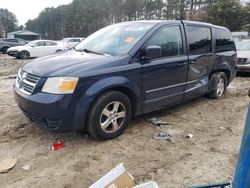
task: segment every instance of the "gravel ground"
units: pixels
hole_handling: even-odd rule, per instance
[[[22,61],[0,54],[0,153],[0,161],[7,158],[18,158],[18,164],[7,173],[0,174],[0,187],[52,187],[56,188],[87,187],[93,183],[118,164],[122,163],[135,178],[137,183],[155,180],[161,187],[176,188],[188,185],[229,180],[233,177],[249,100],[247,93],[250,83],[250,76],[237,77],[229,87],[226,97],[222,100],[212,100],[202,97],[177,106],[135,118],[123,135],[113,140],[102,142],[96,141],[89,137],[73,133],[67,134],[55,134],[39,128],[27,120],[17,107],[13,99],[12,88],[18,68],[30,60]],[[172,135],[173,141],[154,140],[151,135],[161,131],[166,131]],[[156,127],[144,121],[151,117],[158,117],[169,124]],[[65,142],[65,147],[56,151],[51,151],[51,144],[56,140],[61,140]],[[30,170],[25,171],[21,168],[25,165],[31,165]],[[194,134],[193,138],[189,139],[184,136],[188,134]]]

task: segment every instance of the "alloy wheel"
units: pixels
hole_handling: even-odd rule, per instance
[[[126,110],[124,106],[121,102],[117,101],[115,101],[110,103],[103,109],[103,110],[100,117],[100,122],[101,128],[104,132],[108,133],[112,133],[117,131],[122,125],[124,122],[126,115]]]
[[[220,78],[217,86],[217,95],[221,97],[224,93],[225,86],[225,82],[223,78]]]

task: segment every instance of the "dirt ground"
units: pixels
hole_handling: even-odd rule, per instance
[[[134,176],[137,183],[155,180],[161,188],[176,188],[196,184],[229,180],[233,177],[249,100],[247,93],[250,83],[250,76],[237,77],[229,87],[226,97],[222,100],[212,100],[202,97],[174,107],[138,117],[133,121],[123,135],[113,140],[102,142],[96,141],[89,137],[73,133],[67,134],[56,134],[41,129],[29,122],[17,107],[13,99],[12,88],[18,68],[30,60],[22,61],[0,54],[0,161],[7,158],[18,158],[18,164],[7,173],[0,174],[0,187],[53,187],[57,188],[87,187],[104,175],[119,163],[123,163],[127,170]],[[152,139],[152,134],[165,130],[173,136],[173,142]],[[158,117],[169,124],[156,127],[144,121],[151,117]],[[65,147],[56,151],[51,151],[51,144],[56,140],[61,140],[65,142]],[[21,168],[25,165],[31,165],[30,171],[25,171]],[[195,135],[190,140],[184,136],[189,133]]]

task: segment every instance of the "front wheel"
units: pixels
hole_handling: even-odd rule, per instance
[[[105,140],[114,138],[122,134],[125,129],[126,129],[131,118],[132,110],[131,103],[128,97],[124,94],[120,92],[116,91],[111,91],[105,93],[100,96],[92,106],[88,115],[87,128],[88,133],[96,139]]]
[[[22,59],[26,59],[30,57],[30,55],[28,51],[21,51],[20,53],[19,51],[18,58]]]
[[[215,99],[220,99],[224,97],[227,87],[228,82],[226,74],[223,72],[219,72],[215,73],[211,76],[209,86],[209,97]]]

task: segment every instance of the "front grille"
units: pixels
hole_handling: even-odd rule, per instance
[[[247,59],[248,58],[238,58],[238,64],[248,64]]]
[[[16,87],[21,91],[26,94],[30,95],[32,94],[37,83],[39,79],[39,76],[34,75],[26,72],[22,70],[21,69],[18,73],[18,75],[16,81]]]
[[[20,107],[20,108],[26,117],[28,118],[34,123],[40,127],[45,128],[49,130],[57,130],[59,127],[61,120],[59,119],[44,119],[39,117],[32,114],[30,114],[24,110],[24,109]]]

